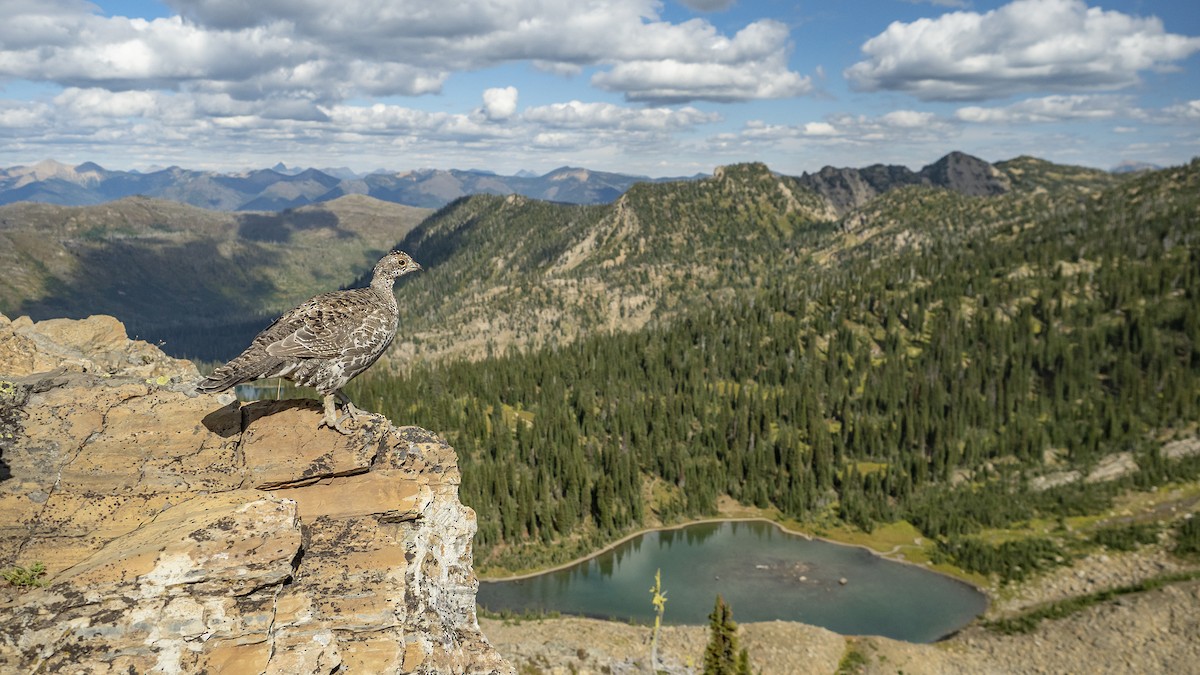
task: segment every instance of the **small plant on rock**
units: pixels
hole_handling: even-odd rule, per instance
[[[651,641],[651,670],[657,673],[658,663],[658,640],[661,627],[662,618],[665,610],[665,604],[667,600],[666,592],[662,590],[661,583],[661,570],[657,569],[655,576],[655,584],[649,591],[652,595],[652,603],[656,611],[654,628]]]
[[[11,585],[19,587],[35,587],[44,585],[45,581],[42,578],[46,573],[45,565],[41,562],[35,562],[28,567],[14,567],[4,571],[0,576]]]

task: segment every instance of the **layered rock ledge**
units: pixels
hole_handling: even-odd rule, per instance
[[[35,323],[0,318],[0,568],[45,564],[44,586],[0,588],[0,672],[322,673],[506,673],[512,671],[480,632],[475,613],[476,580],[470,562],[476,515],[458,501],[459,472],[454,450],[436,435],[418,427],[395,427],[380,415],[365,419],[349,437],[317,426],[322,414],[316,401],[240,402],[191,392],[197,373],[191,363],[168,358],[153,346],[127,339],[122,325],[109,317]]]

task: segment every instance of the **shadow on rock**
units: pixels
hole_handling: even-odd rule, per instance
[[[225,438],[233,437],[243,432],[258,419],[281,412],[297,409],[309,409],[319,416],[323,414],[320,402],[309,399],[291,399],[278,401],[256,401],[243,405],[237,400],[206,415],[202,420],[202,424],[211,432]]]

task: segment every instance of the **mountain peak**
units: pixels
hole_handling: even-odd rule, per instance
[[[717,179],[752,178],[770,177],[774,174],[765,163],[759,162],[747,162],[721,166],[714,169],[713,177]]]
[[[1005,175],[986,161],[959,151],[953,151],[936,162],[923,168],[918,175],[929,180],[931,184],[972,196],[986,196],[1002,194],[1011,190],[1011,183]]]

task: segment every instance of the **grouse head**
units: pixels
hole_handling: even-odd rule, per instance
[[[393,250],[383,257],[376,265],[373,272],[372,284],[383,283],[390,285],[395,279],[411,272],[419,271],[423,268],[406,253],[398,250]]]

